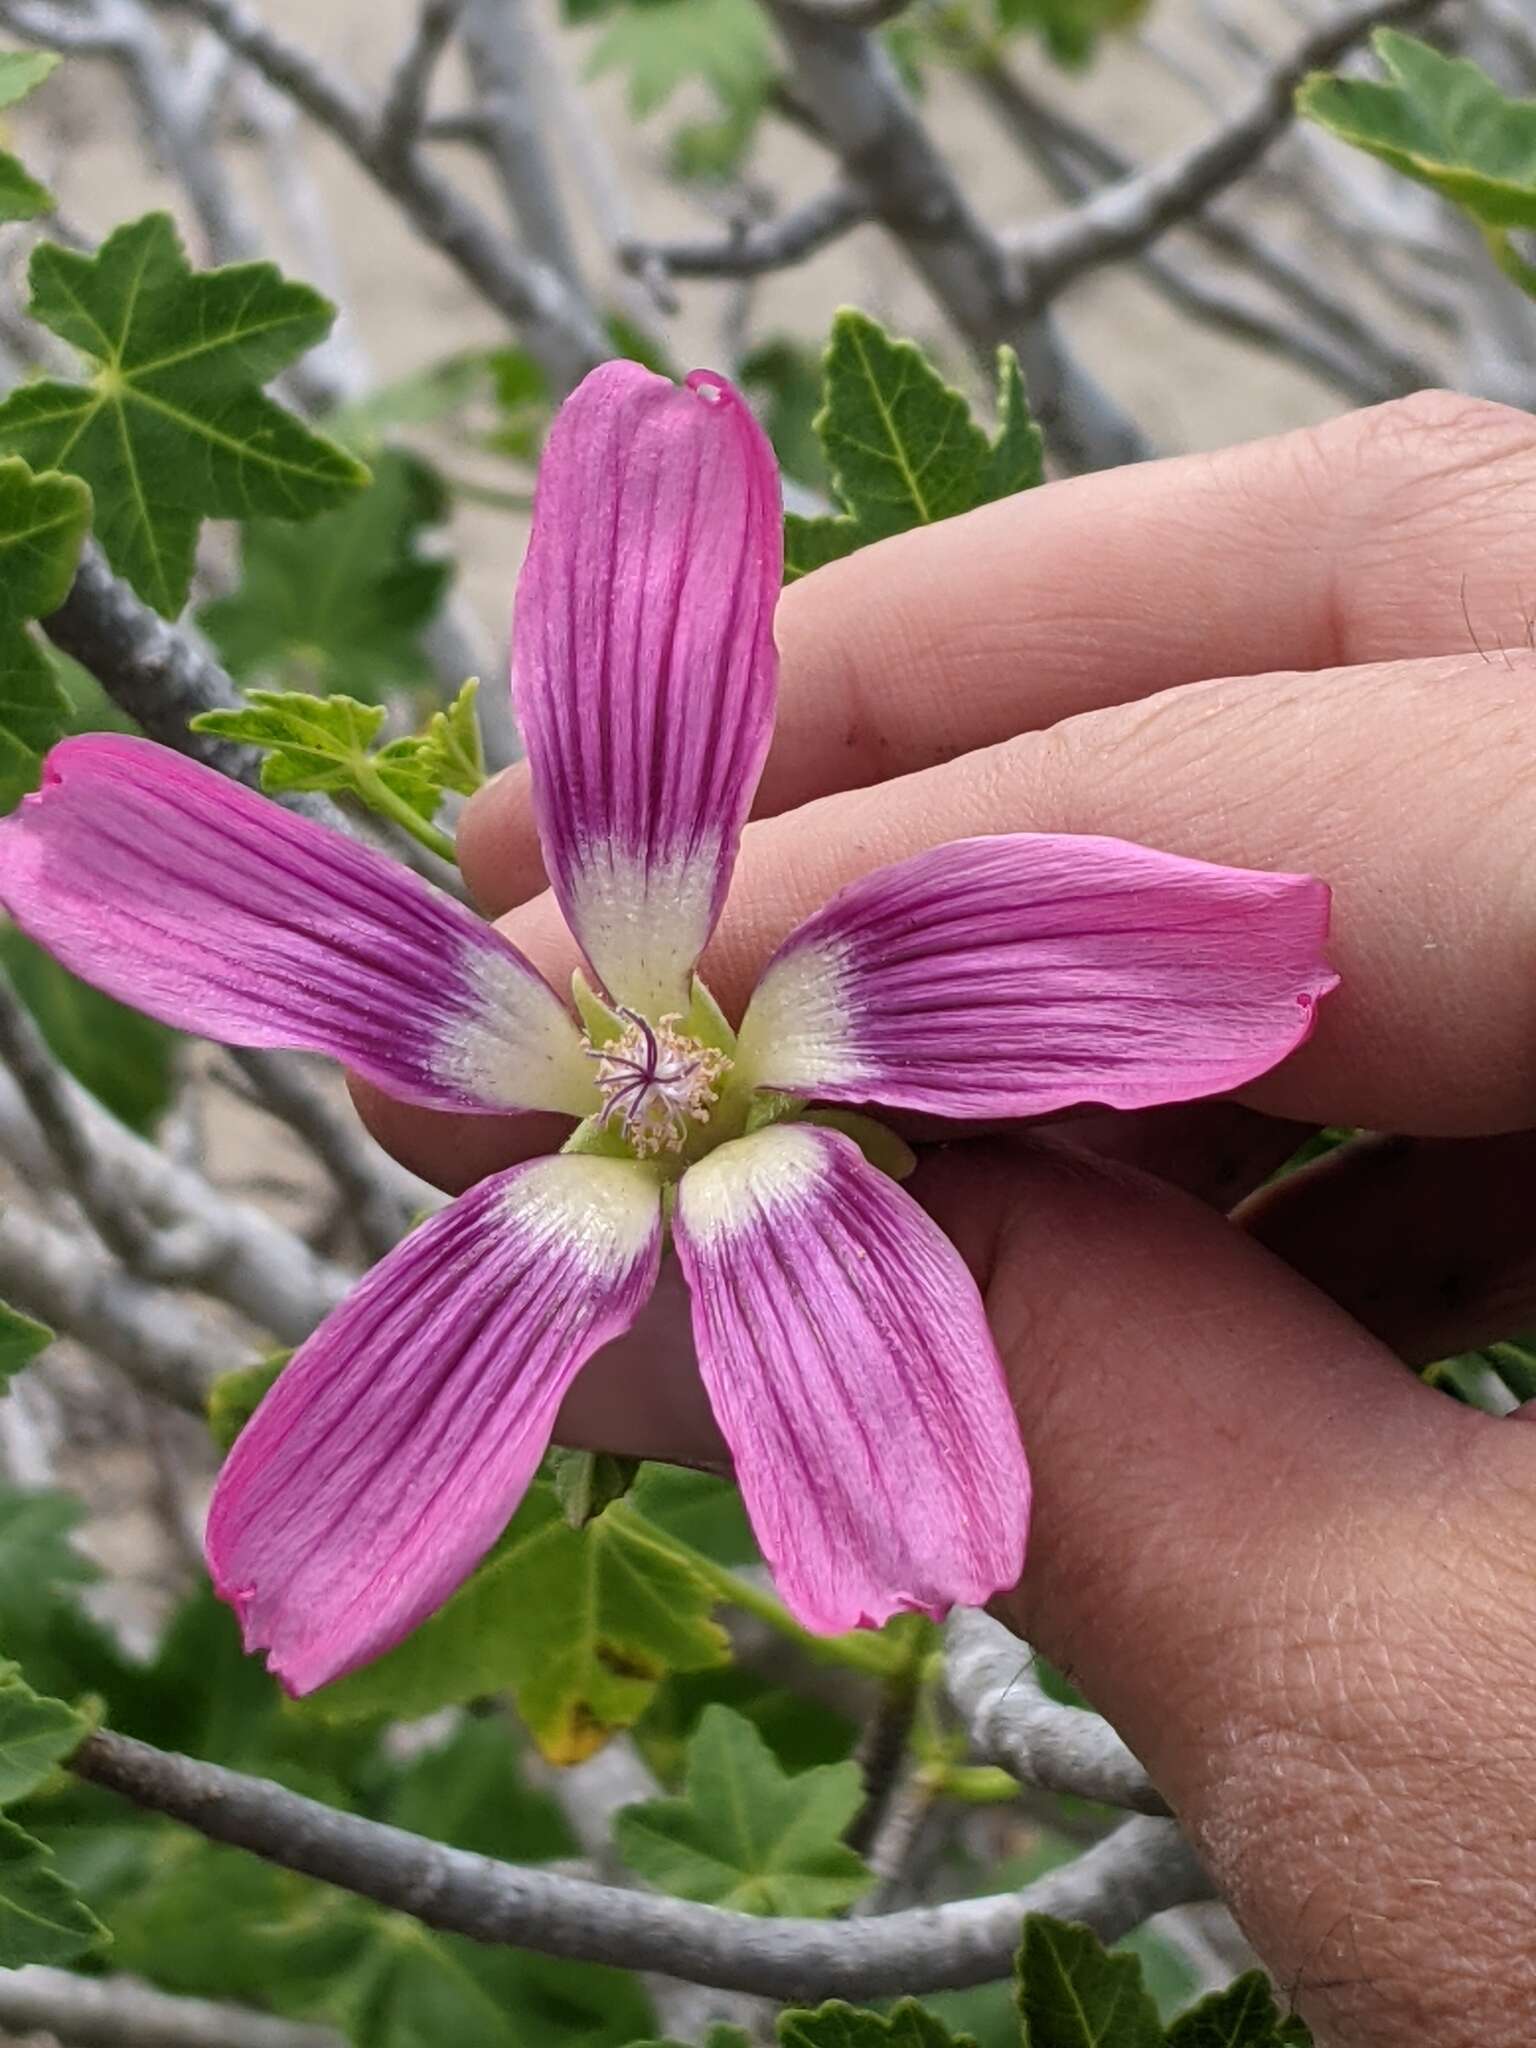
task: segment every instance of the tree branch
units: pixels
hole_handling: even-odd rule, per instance
[[[1011,1969],[1021,1915],[1038,1910],[1087,1924],[1107,1940],[1115,1940],[1153,1913],[1209,1894],[1209,1882],[1172,1822],[1133,1818],[1095,1849],[1019,1892],[842,1923],[799,1919],[770,1920],[505,1864],[322,1805],[268,1782],[103,1731],[88,1738],[69,1763],[76,1773],[218,1840],[377,1901],[436,1927],[488,1943],[527,1946],[553,1955],[661,1972],[695,1982],[796,2000],[833,1996],[856,1998],[970,1985],[1003,1976]]]
[[[536,26],[521,0],[464,0],[462,36],[469,72],[485,127],[484,145],[515,224],[531,252],[565,282],[573,295],[587,303],[574,236],[544,137],[538,88],[541,63]]]
[[[1016,240],[1012,249],[1020,270],[1020,299],[1030,311],[1042,310],[1086,271],[1135,254],[1226,188],[1260,157],[1292,119],[1295,90],[1310,71],[1335,63],[1377,26],[1414,20],[1432,11],[1441,0],[1353,0],[1353,4],[1306,36],[1259,81],[1235,115],[1198,142],[1101,193],[1069,213],[1038,225]]]
[[[432,76],[463,9],[464,0],[420,0],[415,25],[387,83],[378,120],[378,149],[400,159],[415,147],[421,133]]]
[[[840,161],[847,183],[869,194],[873,217],[891,233],[944,312],[988,366],[998,345],[1012,343],[1024,365],[1033,404],[1054,454],[1070,468],[1093,468],[1141,458],[1151,451],[1139,428],[1070,355],[1048,322],[1029,314],[1003,246],[974,212],[907,96],[885,46],[855,25],[802,12],[791,0],[766,0],[794,66],[793,97]]]
[[[1053,1702],[1041,1692],[1034,1677],[1032,1653],[998,1623],[976,1610],[955,1610],[946,1628],[946,1679],[950,1695],[980,1755],[1010,1771],[1024,1783],[1149,1814],[1166,1815],[1168,1807],[1131,1751],[1100,1716]]]
[[[659,264],[670,275],[715,278],[753,277],[803,261],[871,216],[871,204],[863,190],[840,183],[777,221],[758,225],[745,224],[723,240],[695,243],[662,243],[630,242],[620,248],[621,260],[630,271],[643,275],[648,267]]]
[[[0,1972],[0,2026],[12,2033],[45,2032],[68,2048],[345,2048],[343,2037],[328,2028],[297,2024],[245,2009],[200,1999],[170,1996],[127,1976],[89,1978],[64,1970],[34,1965]]]
[[[398,156],[385,140],[374,112],[346,83],[332,76],[307,52],[278,36],[241,0],[172,0],[212,29],[274,85],[285,92],[338,141],[376,182],[396,199],[425,242],[440,251],[498,312],[525,332],[527,345],[562,391],[612,352],[605,333],[593,314],[547,265],[524,261],[469,200],[414,149]]]

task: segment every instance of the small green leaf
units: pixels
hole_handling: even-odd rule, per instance
[[[226,1455],[293,1354],[285,1349],[250,1365],[223,1373],[214,1382],[207,1395],[207,1415],[209,1430],[221,1454]]]
[[[1162,2048],[1164,2035],[1155,2004],[1144,1987],[1139,1959],[1131,1955],[1108,1953],[1091,1930],[1033,1914],[1026,1917],[1017,1970],[1017,1995],[1025,2048]]]
[[[1067,68],[1081,69],[1094,57],[1102,34],[1130,28],[1147,12],[1149,0],[992,0],[997,23],[1005,35],[1024,32],[1036,35],[1053,61]]]
[[[828,483],[827,467],[814,422],[822,401],[820,368],[814,349],[786,336],[775,336],[760,343],[739,363],[738,380],[761,406],[763,422],[783,471],[815,490],[824,491]]]
[[[30,176],[14,156],[0,150],[0,220],[30,219],[48,210],[53,202],[48,190]],[[9,107],[27,95],[51,73],[60,60],[57,53],[46,51],[0,51],[0,108]]]
[[[1425,42],[1383,27],[1372,40],[1391,81],[1386,83],[1318,74],[1304,82],[1297,96],[1298,111],[1346,142],[1378,158],[1463,208],[1484,228],[1502,261],[1509,229],[1536,229],[1536,100],[1511,98],[1470,59],[1444,56]]]
[[[664,106],[684,83],[695,78],[708,87],[725,110],[735,112],[760,107],[777,70],[776,53],[766,18],[751,0],[651,0],[617,9],[588,66],[593,76],[614,69],[625,74],[630,112],[639,121]]]
[[[0,444],[40,467],[62,467],[92,484],[96,499],[94,531],[113,566],[156,610],[173,617],[185,602],[199,523],[207,516],[304,518],[335,505],[368,480],[361,464],[262,394],[260,386],[328,332],[334,309],[310,287],[285,280],[271,263],[251,263],[192,273],[169,215],[157,212],[118,229],[91,255],[41,242],[31,257],[32,317],[77,348],[94,367],[87,383],[44,379],[20,385],[0,405]]]
[[[601,1514],[605,1508],[628,1493],[640,1468],[640,1460],[568,1449],[554,1449],[548,1455],[549,1475],[567,1525],[578,1530]]]
[[[249,691],[244,708],[203,713],[191,721],[194,728],[267,750],[261,776],[262,787],[272,794],[303,790],[351,796],[379,810],[378,784],[420,818],[430,820],[439,806],[441,790],[417,750],[398,755],[373,747],[386,718],[386,709],[344,696],[315,697],[308,692]]]
[[[419,733],[389,742],[376,756],[383,773],[411,774],[437,790],[472,796],[485,780],[484,756],[477,711],[478,677],[467,679],[451,704],[433,714]]]
[[[349,502],[300,526],[273,520],[254,520],[242,530],[240,586],[199,609],[198,621],[237,678],[270,687],[342,693],[376,704],[394,690],[430,686],[434,673],[421,644],[421,632],[439,609],[452,572],[450,564],[421,553],[422,538],[447,517],[447,498],[435,473],[415,456],[391,449],[374,458],[372,484]]]
[[[405,1720],[512,1688],[522,1715],[545,1757],[561,1765],[578,1763],[639,1718],[667,1672],[702,1669],[725,1659],[729,1639],[710,1618],[712,1591],[694,1571],[658,1550],[639,1523],[615,1507],[577,1531],[566,1524],[551,1486],[535,1485],[500,1546],[455,1597],[388,1656],[312,1696],[306,1707],[326,1721],[346,1721],[386,1714]]]
[[[0,811],[8,811],[37,781],[41,757],[66,729],[69,706],[44,653],[25,630],[25,622],[53,611],[67,594],[90,517],[90,493],[77,479],[50,472],[35,475],[25,462],[13,458],[0,461]]]
[[[885,2016],[838,2001],[827,2002],[813,2011],[789,2011],[780,2016],[779,2031],[780,2048],[975,2048],[970,2035],[955,2035],[940,2019],[909,1998],[900,2002]]]
[[[824,403],[816,421],[842,514],[819,518],[786,517],[786,580],[791,580],[874,541],[969,510],[1039,483],[1043,474],[1040,432],[1030,417],[1017,360],[1006,346],[998,353],[998,433],[990,440],[960,393],[946,384],[913,342],[893,339],[868,316],[846,308],[835,319],[824,365]]]
[[[37,1693],[24,1682],[16,1665],[0,1666],[0,1805],[8,1805],[25,1796],[46,1780],[56,1766],[76,1749],[90,1731],[91,1722],[63,1702]]]
[[[172,1100],[179,1034],[83,983],[13,927],[0,933],[0,964],[31,1013],[54,1056],[120,1120],[141,1133],[151,1131]]]
[[[1275,2001],[1270,1981],[1261,1970],[1245,1973],[1225,1989],[1206,1998],[1182,2014],[1169,2028],[1166,2048],[1283,2048],[1288,2038],[1281,2030],[1284,2022]]]
[[[869,1885],[869,1869],[842,1837],[863,1799],[862,1775],[855,1762],[819,1766],[790,1778],[756,1729],[745,1717],[719,1705],[707,1707],[689,1746],[684,1797],[644,1802],[621,1810],[615,1824],[615,1842],[626,1863],[654,1886],[685,1898],[749,1913],[791,1915],[834,1913],[851,1904]]]
[[[53,1332],[44,1325],[0,1302],[0,1394],[8,1390],[8,1383],[53,1341]]]
[[[0,1967],[12,1968],[29,1963],[65,1963],[107,1938],[105,1929],[58,1872],[48,1851],[38,1841],[7,1820],[0,1819]]]

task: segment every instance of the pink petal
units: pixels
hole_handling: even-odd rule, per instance
[[[1028,1472],[1000,1366],[978,1292],[957,1252],[911,1197],[866,1163],[851,1141],[826,1129],[782,1123],[722,1147],[684,1174],[674,1220],[675,1243],[692,1294],[694,1335],[703,1377],[761,1547],[787,1604],[806,1627],[829,1633],[882,1622],[900,1610],[940,1616],[953,1604],[979,1604],[1016,1581],[1022,1568],[1030,1495]]]
[[[43,787],[0,824],[0,902],[19,925],[82,979],[169,1023],[229,1044],[313,1050],[335,1056],[402,1100],[457,1110],[556,1109],[584,1116],[598,1103],[574,1020],[526,959],[487,925],[396,863],[156,744],[115,734],[63,741],[46,758]]]
[[[736,391],[712,372],[696,371],[682,388],[630,362],[611,362],[592,372],[560,410],[539,473],[533,533],[516,598],[513,677],[547,869],[564,912],[596,973],[616,1000],[656,1015],[687,1006],[687,978],[717,919],[770,735],[777,672],[771,625],[783,566],[779,495],[772,450]]]
[[[269,1647],[269,1666],[294,1694],[303,1694],[382,1654],[448,1598],[500,1535],[537,1469],[563,1393],[591,1354],[630,1326],[652,1290],[659,1262],[660,1208],[657,1182],[646,1168],[627,1162],[564,1155],[536,1160],[488,1179],[427,1222],[371,1272],[293,1357],[234,1446],[214,1494],[205,1544],[215,1587],[240,1615],[247,1648]]]
[[[1308,1036],[1318,1000],[1338,982],[1322,957],[1331,899],[1325,884],[1308,877],[1225,868],[1101,837],[1012,835],[953,842],[871,874],[845,889],[793,933],[770,962],[751,1002],[740,1040],[740,1068],[760,1085],[829,1100],[868,1101],[960,1118],[1040,1115],[1085,1102],[1129,1110],[1236,1088],[1269,1069]]]

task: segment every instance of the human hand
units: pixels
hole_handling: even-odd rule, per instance
[[[1066,483],[868,551],[795,587],[780,611],[785,673],[778,735],[706,978],[731,1007],[782,935],[851,876],[960,835],[1025,830],[1103,832],[1227,864],[1318,873],[1335,891],[1334,961],[1343,976],[1309,1044],[1240,1099],[973,1140],[935,1152],[914,1184],[974,1266],[1009,1373],[1038,1488],[1030,1567],[1001,1610],[1110,1713],[1180,1812],[1261,1951],[1326,2042],[1525,2043],[1536,1978],[1523,1901],[1536,1874],[1536,1802],[1523,1770],[1536,1731],[1536,1587],[1523,1548],[1536,1481],[1533,1438],[1442,1400],[1401,1368],[1517,1328],[1536,1302],[1536,1237],[1518,1194],[1536,1160],[1536,1011],[1526,968],[1536,930],[1526,839],[1536,826],[1536,659],[1529,650],[1528,522],[1536,506],[1536,426],[1511,411],[1427,397],[1258,446]],[[607,1447],[708,1459],[720,1451],[690,1367],[681,1301],[664,1290],[630,1338],[595,1361],[565,1409],[566,1435]],[[367,1097],[374,1128],[413,1165],[457,1186],[523,1154],[535,1120],[443,1119]],[[470,886],[492,914],[533,895],[542,879],[524,783],[514,770],[472,806],[460,839]],[[1247,1203],[1240,1233],[1225,1220],[1312,1125],[1330,1121],[1409,1135],[1354,1147]],[[575,963],[548,903],[529,902],[504,927],[557,979]]]

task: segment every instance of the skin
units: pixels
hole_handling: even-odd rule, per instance
[[[1307,1046],[1238,1100],[974,1137],[930,1149],[913,1187],[962,1247],[984,1291],[1037,1480],[1030,1564],[999,1612],[1067,1669],[1128,1738],[1175,1805],[1255,1944],[1323,2042],[1343,2048],[1525,2048],[1536,2003],[1536,1775],[1536,1436],[1524,1416],[1494,1422],[1425,1388],[1404,1368],[1517,1329],[1536,1315],[1536,771],[1536,420],[1498,407],[1427,393],[1279,440],[1072,481],[869,550],[790,589],[782,602],[783,698],[779,730],[707,979],[735,1012],[775,941],[844,881],[906,853],[965,834],[1014,830],[1105,832],[1221,862],[1319,873],[1335,889],[1333,960],[1344,978]],[[562,1418],[568,1439],[643,1453],[717,1459],[676,1288],[664,1288],[640,1328],[591,1367]],[[508,771],[470,806],[461,841],[467,880],[483,908],[556,977],[576,958],[546,897],[524,771]],[[550,1142],[543,1120],[448,1119],[357,1091],[374,1129],[402,1158],[454,1188]],[[1329,1121],[1392,1132],[1255,1195],[1304,1130]]]

